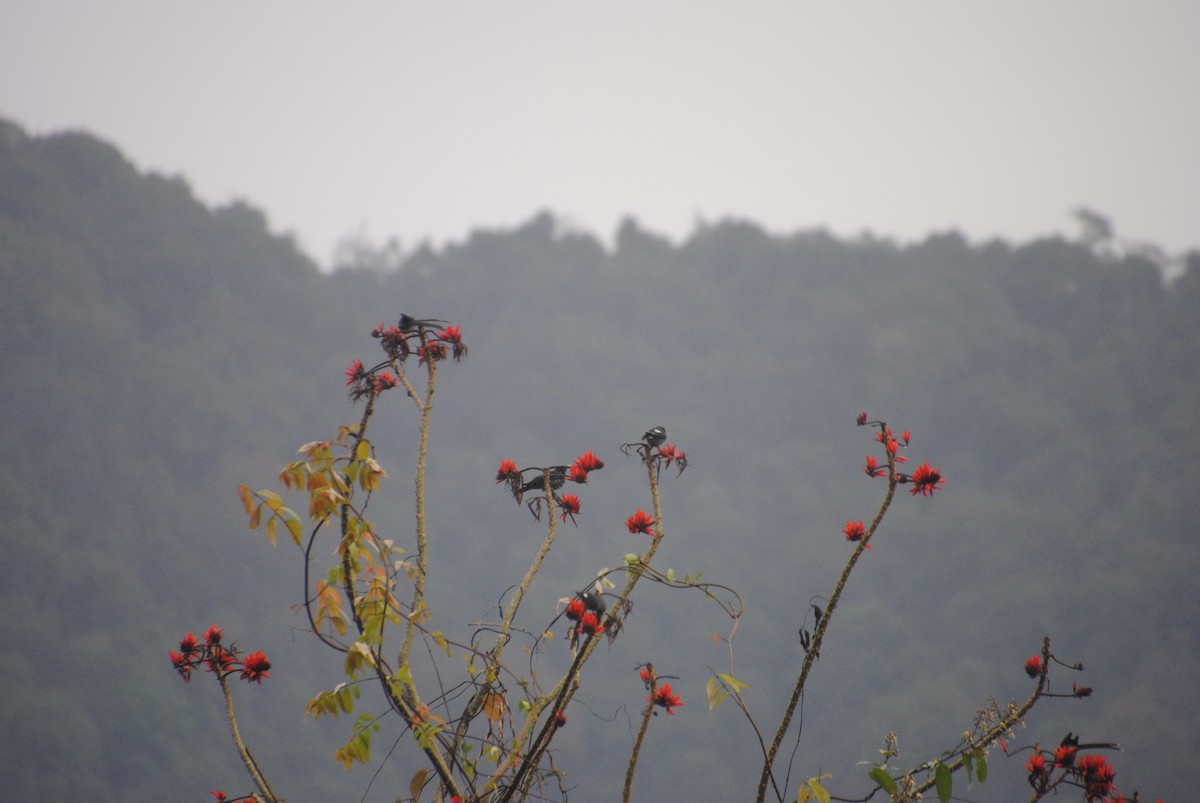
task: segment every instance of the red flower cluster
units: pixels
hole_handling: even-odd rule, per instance
[[[863,540],[866,534],[864,525],[862,521],[853,522],[848,520],[842,532],[846,535],[846,540],[853,542],[858,542]],[[871,549],[869,542],[865,549]]]
[[[642,533],[653,537],[657,537],[656,533],[652,528],[656,524],[656,520],[652,518],[642,510],[640,508],[636,513],[627,518],[626,525],[631,534]]]
[[[909,491],[911,495],[932,496],[934,491],[939,490],[944,481],[939,470],[931,467],[928,463],[924,463],[907,479],[914,485]],[[902,476],[901,482],[905,481]]]
[[[860,426],[871,425],[879,428],[874,439],[882,444],[889,458],[889,465],[898,465],[907,462],[907,457],[899,453],[902,447],[907,448],[911,441],[911,431],[905,430],[896,438],[890,428],[884,421],[868,421],[866,412],[861,412],[856,418],[856,424]],[[910,495],[932,496],[935,491],[940,490],[944,480],[939,469],[931,467],[929,463],[924,463],[912,474],[896,472],[894,476],[895,481],[900,484],[911,484]],[[873,455],[867,455],[862,471],[870,477],[888,476],[888,468],[880,466],[878,459]]]
[[[561,505],[563,522],[564,522],[569,516],[574,524],[574,516],[580,512],[580,501],[578,496],[573,494],[563,494],[560,501]]]
[[[676,464],[677,468],[680,473],[686,468],[687,462],[687,458],[686,454],[683,450],[679,449],[673,444],[668,442],[659,447],[659,457],[662,459],[665,466],[670,467],[672,463]]]
[[[204,634],[202,643],[191,631],[181,640],[179,652],[169,651],[169,655],[174,668],[186,682],[190,681],[191,672],[202,665],[208,672],[220,673],[224,676],[240,671],[242,679],[259,683],[269,677],[270,663],[261,649],[244,657],[235,645],[225,646],[222,642],[223,636],[222,629],[213,624]]]
[[[509,482],[515,479],[519,481],[521,474],[517,465],[514,461],[507,459],[502,459],[501,464],[496,477],[496,483]]]
[[[590,610],[584,600],[577,597],[568,604],[565,615],[568,620],[574,623],[571,628],[569,642],[572,646],[576,644],[581,633],[590,636],[605,632],[606,628],[600,621],[598,614],[594,610]]]
[[[1029,658],[1025,661],[1025,670],[1028,676],[1035,679],[1042,671],[1041,657],[1036,655]]]
[[[596,456],[593,451],[590,450],[576,458],[569,470],[569,478],[578,484],[586,484],[590,472],[602,469],[606,464]]]
[[[673,716],[675,713],[672,709],[676,707],[683,707],[684,703],[678,695],[674,695],[670,684],[664,683],[652,694],[647,697],[648,702],[653,701],[654,704],[665,708],[668,714]]]
[[[1110,763],[1101,755],[1089,754],[1080,758],[1078,764],[1078,771],[1085,788],[1085,797],[1089,802],[1099,800],[1108,795],[1115,790],[1115,771]]]
[[[1040,751],[1031,756],[1024,766],[1029,772],[1029,783],[1039,793],[1045,792],[1051,785],[1051,772],[1056,769],[1063,773],[1053,785],[1064,779],[1084,788],[1086,800],[1090,803],[1125,803],[1126,798],[1115,791],[1115,770],[1104,756],[1093,754],[1077,756],[1078,748],[1075,743],[1066,740],[1054,750],[1052,766],[1047,762],[1048,752]]]

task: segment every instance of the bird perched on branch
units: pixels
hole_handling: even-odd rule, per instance
[[[654,448],[659,446],[666,441],[666,429],[660,425],[652,428],[643,434],[643,440],[649,448]]]
[[[448,322],[438,319],[417,319],[405,314],[401,314],[397,325],[400,331],[407,333],[424,329],[435,329],[446,325]]]

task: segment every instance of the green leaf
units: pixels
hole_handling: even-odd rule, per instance
[[[963,760],[969,787],[972,782],[973,776],[973,757],[971,753],[964,753]]]
[[[952,792],[952,775],[950,769],[944,764],[938,764],[935,771],[935,786],[939,800],[943,803],[949,803]]]
[[[801,786],[797,795],[797,803],[806,803],[810,800],[816,800],[820,803],[830,803],[831,797],[827,790],[820,784],[821,779],[829,778],[833,776],[827,773],[816,777],[808,779],[805,785]]]
[[[367,439],[363,439],[358,444],[355,450],[355,459],[359,461],[367,461],[371,456],[371,444]]]
[[[988,767],[986,759],[981,748],[976,751],[976,774],[980,783],[983,784],[986,780],[988,772]]]
[[[884,791],[890,795],[894,794],[897,790],[897,786],[893,778],[881,767],[873,767],[868,774],[871,779]]]

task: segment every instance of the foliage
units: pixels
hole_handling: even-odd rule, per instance
[[[1025,244],[969,243],[952,233],[905,245],[864,238],[846,241],[818,231],[771,236],[750,223],[717,222],[676,246],[628,221],[611,251],[543,215],[514,230],[479,232],[460,243],[410,252],[399,272],[323,275],[244,203],[212,211],[192,199],[182,179],[140,174],[117,151],[83,133],[33,138],[7,129],[0,143],[0,387],[3,641],[1,721],[5,797],[147,798],[241,772],[229,743],[207,738],[223,717],[176,688],[161,651],[202,612],[256,641],[275,663],[271,681],[247,697],[245,731],[265,769],[321,799],[358,799],[362,776],[332,777],[296,755],[331,754],[347,735],[326,717],[296,728],[295,712],[334,668],[306,649],[282,600],[303,600],[267,545],[246,545],[230,489],[291,459],[285,450],[335,421],[344,401],[330,382],[373,322],[389,319],[398,303],[471,323],[470,370],[450,373],[435,423],[428,506],[436,529],[452,534],[461,581],[431,590],[430,607],[448,622],[470,622],[494,606],[495,580],[527,569],[526,531],[497,496],[463,489],[495,471],[495,455],[585,450],[657,418],[686,436],[693,467],[674,485],[662,574],[715,577],[748,593],[737,677],[769,711],[787,702],[777,674],[796,663],[800,647],[791,620],[841,563],[839,528],[863,516],[841,420],[858,404],[888,410],[919,434],[923,452],[952,470],[952,494],[932,501],[929,516],[891,511],[892,540],[876,542],[842,613],[847,638],[826,642],[813,689],[836,677],[841,693],[808,694],[804,704],[805,754],[844,790],[864,746],[897,725],[909,755],[934,755],[947,723],[966,718],[990,689],[1009,697],[1012,658],[1052,631],[1058,648],[1087,659],[1103,704],[1042,709],[1053,743],[1068,730],[1121,735],[1118,782],[1187,799],[1187,744],[1200,716],[1181,667],[1200,661],[1194,602],[1189,434],[1200,393],[1200,255],[1181,256],[1182,276],[1169,283],[1147,258],[1053,238]],[[586,701],[607,720],[636,663],[670,643],[686,728],[672,728],[671,772],[638,772],[645,794],[742,798],[746,789],[712,777],[693,789],[712,755],[724,756],[733,777],[749,770],[756,746],[723,739],[742,714],[726,703],[700,726],[707,673],[679,671],[713,662],[712,624],[686,596],[652,587],[622,650],[597,655]],[[579,539],[560,539],[526,605],[545,611],[579,577],[611,562],[599,522],[624,522],[638,487],[619,470],[584,497]],[[555,739],[561,753],[581,756],[570,781],[587,790],[623,771],[624,761],[594,741],[590,717],[579,715]],[[410,514],[377,493],[370,518],[401,539]],[[416,440],[389,424],[371,437],[381,455],[412,455]],[[1015,791],[994,757],[982,799],[1016,799]],[[413,481],[404,459],[385,468],[400,486]],[[789,588],[796,598],[777,603],[759,593]],[[259,733],[291,736],[287,751]]]

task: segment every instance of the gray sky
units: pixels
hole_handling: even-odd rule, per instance
[[[397,235],[405,245],[460,238],[474,227],[510,226],[548,208],[571,224],[607,240],[626,214],[674,239],[725,215],[749,218],[778,233],[823,225],[840,234],[872,232],[909,241],[953,226],[975,239],[1075,232],[1068,210],[1082,204],[1111,216],[1121,237],[1155,242],[1173,253],[1200,246],[1200,3],[1079,0],[979,2],[505,2],[211,2],[10,0],[0,12],[0,112],[35,133],[83,127],[120,147],[139,167],[184,176],[207,203],[246,198],[323,263],[339,238],[359,231],[378,241]]]

